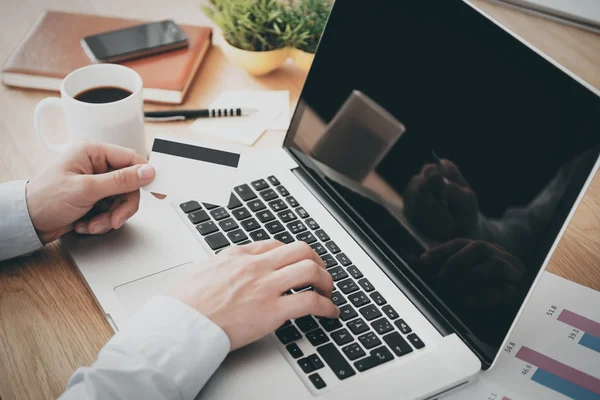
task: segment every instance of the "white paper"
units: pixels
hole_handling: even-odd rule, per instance
[[[252,108],[259,111],[249,116],[206,118],[199,118],[189,127],[194,131],[250,146],[254,144],[266,130],[287,130],[290,122],[290,102],[289,91],[225,91],[209,105],[209,108]]]

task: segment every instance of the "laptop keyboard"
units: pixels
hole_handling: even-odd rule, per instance
[[[424,343],[379,292],[345,253],[274,176],[270,176],[266,179],[261,179],[235,187],[227,207],[221,207],[192,200],[181,204],[181,208],[212,250],[217,253],[231,245],[240,245],[273,238],[287,244],[299,240],[308,243],[324,262],[334,281],[332,300],[340,309],[340,319],[319,318],[309,315],[285,323],[276,330],[275,334],[317,390],[328,386],[316,370],[329,367],[339,379],[343,380],[425,347]],[[311,343],[313,349],[306,355],[296,343],[304,337]],[[314,289],[310,287],[290,289],[286,295]]]

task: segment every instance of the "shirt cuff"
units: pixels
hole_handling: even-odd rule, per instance
[[[158,371],[172,380],[179,389],[183,399],[193,399],[223,361],[230,350],[230,342],[226,333],[217,325],[191,307],[172,297],[161,295],[152,298],[134,315],[126,327],[118,332],[104,347],[108,350],[134,352],[142,356]]]
[[[26,197],[26,189],[27,181],[11,181],[0,185],[0,219],[1,223],[0,232],[0,260],[7,259],[32,252],[43,247],[34,227],[29,214]]]

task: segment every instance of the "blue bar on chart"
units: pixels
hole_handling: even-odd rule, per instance
[[[588,333],[585,333],[582,337],[579,342],[579,345],[581,345],[595,351],[600,353],[600,338],[595,336]]]
[[[600,400],[600,395],[597,394],[580,386],[558,376],[548,372],[540,368],[539,367],[530,379],[546,387],[573,399],[576,400]]]

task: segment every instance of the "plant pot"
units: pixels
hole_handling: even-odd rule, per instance
[[[292,59],[296,65],[304,71],[308,72],[313,61],[314,57],[314,53],[309,53],[296,48],[291,48],[289,54]]]
[[[240,67],[247,71],[250,75],[258,76],[267,74],[278,68],[284,63],[288,56],[288,49],[286,48],[268,51],[251,51],[240,49],[232,45],[221,35],[222,43],[222,49],[227,59],[235,65]]]

